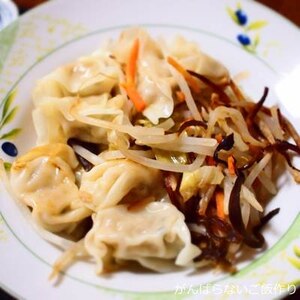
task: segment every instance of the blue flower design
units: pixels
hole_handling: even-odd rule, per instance
[[[237,40],[244,46],[249,46],[251,44],[251,40],[249,36],[245,34],[238,34],[237,36]]]
[[[21,131],[21,128],[15,128],[8,130],[7,129],[7,125],[11,123],[14,119],[16,115],[18,110],[18,106],[14,106],[13,103],[16,95],[16,91],[14,89],[0,104],[0,140],[4,140],[5,142],[3,143],[1,147],[4,153],[12,157],[14,157],[18,155],[18,151],[16,145],[11,142],[7,141],[10,140],[14,140]]]
[[[226,8],[227,12],[230,17],[242,30],[236,37],[237,40],[244,49],[252,53],[256,53],[256,49],[260,42],[260,38],[259,31],[268,23],[264,20],[259,20],[252,22],[248,25],[248,16],[243,8],[239,2],[235,10],[229,7]]]
[[[3,151],[3,152],[12,157],[16,157],[18,155],[18,151],[16,146],[13,143],[9,142],[4,142],[1,147]]]
[[[235,14],[237,18],[238,23],[243,26],[247,24],[248,18],[246,14],[243,10],[239,9],[235,11]]]

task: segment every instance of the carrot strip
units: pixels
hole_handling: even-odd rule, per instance
[[[176,60],[171,57],[167,57],[167,59],[168,63],[174,67],[178,72],[182,74],[182,75],[185,79],[191,88],[195,93],[199,93],[200,91],[200,87],[197,83],[194,77],[185,70],[184,67],[179,64]]]
[[[142,112],[145,109],[146,105],[145,101],[143,100],[141,96],[136,89],[134,85],[121,84],[121,86],[125,89],[128,96],[133,103],[135,107],[138,112]]]
[[[216,194],[216,201],[217,215],[219,218],[224,220],[225,219],[224,208],[224,193],[222,191],[218,191]]]
[[[135,107],[138,112],[142,112],[145,109],[146,105],[145,101],[143,100],[141,96],[138,92],[135,86],[135,80],[137,68],[136,69],[139,50],[139,39],[136,39],[134,42],[132,47],[130,51],[128,62],[126,66],[125,75],[126,73],[126,83],[121,84],[121,86],[125,89],[128,96],[135,106]]]
[[[235,159],[232,155],[228,157],[227,162],[228,166],[229,174],[233,176],[236,175],[235,166]]]
[[[129,58],[128,62],[126,66],[126,73],[127,83],[128,85],[132,85],[135,84],[136,66],[137,61],[139,52],[139,39],[136,39],[130,51]]]

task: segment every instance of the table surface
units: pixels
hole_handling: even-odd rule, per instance
[[[291,21],[300,28],[300,0],[259,0],[257,1],[265,5],[274,10],[285,17]],[[17,5],[19,9],[20,13],[22,13],[45,1],[46,0],[13,0]],[[300,289],[299,288],[295,294],[290,296],[284,299],[286,300],[293,300],[300,299]],[[0,299],[5,300],[13,300],[13,298],[1,290],[0,291]]]
[[[257,0],[257,2],[259,2],[271,8],[287,18],[288,19],[294,23],[299,27],[300,25],[300,0]],[[45,2],[45,0],[14,0],[14,1],[18,6],[20,10],[20,12],[23,12],[43,2]]]
[[[300,25],[300,0],[260,0],[256,2],[259,2],[271,8],[287,18],[299,27]]]

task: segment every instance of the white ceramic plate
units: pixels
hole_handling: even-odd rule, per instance
[[[69,62],[81,55],[93,52],[105,39],[118,36],[119,32],[128,26],[137,25],[145,27],[155,36],[160,35],[168,39],[179,33],[199,43],[202,49],[223,62],[230,70],[233,75],[246,71],[251,75],[241,82],[242,87],[253,99],[259,99],[265,85],[271,89],[267,105],[278,103],[284,113],[300,128],[299,80],[300,76],[300,34],[296,27],[275,13],[252,1],[244,1],[239,8],[237,1],[183,0],[171,1],[105,0],[65,1],[59,0],[50,2],[26,14],[0,34],[0,115],[2,119],[0,127],[0,155],[9,163],[16,152],[23,153],[34,144],[35,136],[32,124],[30,94],[36,80],[62,64]],[[240,272],[233,276],[208,270],[193,273],[186,271],[167,274],[139,273],[124,271],[105,277],[97,277],[94,272],[94,265],[81,261],[69,268],[60,284],[54,285],[48,281],[51,266],[60,253],[56,248],[41,239],[24,218],[1,185],[0,228],[0,281],[3,288],[19,298],[34,299],[168,299],[230,298],[251,297],[269,299],[293,291],[295,286],[299,284],[300,265],[299,250],[300,244],[299,187],[287,176],[282,179],[282,187],[267,209],[280,207],[281,211],[264,231],[268,248],[256,254],[249,254],[238,266]],[[237,24],[229,13],[230,9],[234,12],[240,8],[247,17],[247,23],[243,25],[245,19],[242,15]],[[16,92],[14,102],[7,106],[7,98],[12,91]]]

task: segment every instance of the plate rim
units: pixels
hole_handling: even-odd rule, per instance
[[[50,55],[59,49],[60,49],[67,45],[87,36],[98,33],[105,30],[105,28],[101,28],[92,32],[89,32],[88,35],[78,37],[64,43],[47,53],[43,56],[42,60],[46,59]],[[7,96],[30,71],[33,68],[41,61],[37,61],[29,67],[18,79],[12,86],[11,90],[3,97],[1,103],[7,98]],[[299,28],[292,22],[287,19],[283,16],[277,13],[277,12],[260,3],[254,2],[250,4],[258,5],[272,13],[278,18],[279,17],[286,22],[287,21],[300,32]],[[241,271],[251,265],[257,260],[261,259],[263,256],[277,245],[285,235],[289,232],[291,227],[300,215],[299,213],[295,219],[291,222],[288,230],[284,234],[272,247],[267,249],[263,254],[248,265],[244,267]],[[43,10],[47,6],[51,4],[51,2],[54,3],[53,5],[56,5],[56,3],[63,2],[60,0],[56,0],[50,2],[43,3],[21,16],[24,20],[25,15],[29,16],[31,13],[35,13],[39,10]],[[266,62],[258,55],[252,55],[258,59],[262,62]],[[227,39],[225,40],[230,43],[239,48],[241,47]],[[135,291],[129,291],[129,293],[138,293]],[[203,33],[204,31],[200,29],[195,31],[200,31]],[[278,71],[271,69],[276,72],[276,75],[278,75]],[[3,283],[0,281],[0,285],[2,288]],[[193,28],[185,28],[184,29],[190,30]],[[123,293],[128,291],[119,290]],[[157,292],[158,293],[165,293],[165,291]],[[106,29],[107,30],[117,29],[115,28]],[[155,24],[155,26],[160,26],[160,24]],[[9,289],[8,291],[10,294],[11,292]],[[14,22],[18,22],[18,18],[17,20]],[[222,281],[225,278],[221,278]],[[8,290],[5,288],[4,286],[4,290]],[[106,289],[106,287],[100,287]],[[148,293],[153,293],[151,292],[145,292]],[[0,212],[2,216],[4,215]],[[145,293],[144,291],[140,293]],[[144,24],[139,24],[142,25]]]

